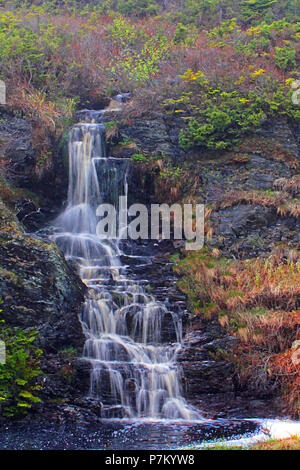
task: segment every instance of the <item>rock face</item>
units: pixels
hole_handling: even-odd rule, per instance
[[[31,123],[22,118],[14,116],[3,111],[0,111],[0,163],[6,179],[14,186],[20,188],[25,188],[39,195],[41,205],[44,213],[49,217],[61,207],[63,201],[66,196],[68,183],[67,168],[67,162],[64,158],[65,146],[62,139],[59,147],[53,142],[49,142],[50,146],[56,147],[47,158],[47,163],[42,159],[45,157],[37,157],[37,153],[33,144],[35,138]]]
[[[276,388],[272,387],[265,393],[254,388],[252,389],[246,384],[242,388],[237,378],[238,370],[235,370],[231,362],[224,359],[224,354],[229,353],[239,341],[225,332],[217,321],[211,320],[204,320],[202,316],[190,317],[190,322],[186,327],[186,332],[182,346],[176,358],[181,370],[184,396],[195,406],[200,409],[205,416],[217,418],[226,417],[274,417],[279,415],[281,403]]]
[[[257,133],[246,139],[231,152],[215,155],[200,152],[187,153],[178,147],[178,137],[181,124],[172,116],[154,116],[143,119],[137,119],[129,126],[120,128],[121,140],[130,141],[130,145],[114,148],[115,155],[123,155],[129,157],[134,153],[140,153],[157,155],[162,151],[166,154],[170,164],[174,166],[188,166],[192,182],[195,175],[198,179],[198,184],[193,195],[195,201],[201,202],[212,208],[209,222],[212,230],[211,238],[206,240],[206,245],[218,248],[224,256],[237,258],[266,257],[278,242],[287,243],[292,249],[300,246],[299,229],[300,219],[287,214],[280,214],[276,206],[248,202],[246,198],[231,205],[221,206],[229,192],[246,192],[256,191],[265,196],[277,190],[277,180],[283,178],[289,180],[299,172],[300,160],[300,150],[299,129],[287,122],[279,119],[275,122],[265,121]],[[191,317],[185,324],[185,334],[183,344],[177,359],[182,373],[183,393],[187,399],[209,416],[223,417],[228,416],[269,417],[279,415],[281,402],[276,386],[271,382],[266,390],[258,390],[254,384],[246,383],[242,386],[237,372],[230,361],[224,359],[220,352],[230,352],[238,340],[225,333],[217,321],[208,321],[198,317]],[[147,186],[148,201],[153,198],[151,178],[147,175],[149,179]],[[189,193],[189,182],[186,180],[186,193]],[[181,302],[186,305],[184,298]]]
[[[122,140],[134,141],[138,148],[142,148],[145,153],[155,153],[159,155],[163,153],[168,156],[173,157],[176,148],[170,140],[167,127],[161,116],[157,116],[155,120],[136,120],[132,126],[125,126],[120,128],[120,136]]]
[[[237,258],[247,258],[263,256],[274,248],[277,243],[282,242],[287,243],[292,247],[300,247],[300,236],[299,232],[300,222],[299,218],[285,216],[283,217],[279,216],[275,209],[263,207],[258,205],[242,204],[227,209],[219,210],[213,214],[211,219],[215,234],[212,238],[211,244],[217,247],[229,256],[233,255]],[[222,234],[222,240],[218,239],[220,234]]]
[[[2,158],[7,176],[16,186],[26,187],[30,187],[32,183],[34,170],[36,162],[36,157],[32,142],[33,134],[31,126],[29,122],[19,117],[15,117],[5,113],[1,113],[0,132]]]
[[[270,190],[274,189],[273,185],[275,180],[280,177],[291,178],[292,171],[283,161],[279,161],[264,158],[261,154],[253,152],[249,152],[249,154],[237,155],[230,160],[209,162],[203,166],[201,173],[202,184],[204,190],[205,202],[210,203],[222,199],[225,193],[231,190]]]
[[[16,204],[15,209],[16,207],[16,216],[19,222],[21,222],[25,229],[31,233],[39,229],[43,223],[45,219],[45,215],[42,210],[35,205],[33,201],[24,199],[26,198],[21,198]]]
[[[0,160],[4,176],[0,186],[0,262],[1,278],[0,282],[1,296],[5,302],[2,316],[9,325],[24,328],[32,327],[38,330],[41,346],[47,352],[56,352],[61,348],[74,347],[81,351],[84,339],[78,315],[84,296],[84,286],[79,278],[66,263],[63,255],[56,246],[26,232],[33,233],[40,227],[51,214],[55,204],[60,204],[62,194],[66,192],[65,178],[62,162],[58,151],[56,158],[61,161],[56,165],[54,159],[44,173],[37,174],[38,162],[33,144],[34,136],[31,124],[24,119],[1,111],[0,128]],[[39,201],[43,207],[39,207]]]
[[[23,234],[21,228],[3,204],[1,204],[0,259],[1,280],[0,281],[1,295],[4,300],[4,305],[2,316],[8,325],[24,328],[32,327],[39,331],[40,342],[43,349],[48,352],[56,352],[60,349],[66,347],[82,348],[84,340],[81,325],[78,317],[84,294],[84,286],[80,280],[67,264],[62,254],[54,244],[47,243],[37,238]]]
[[[230,206],[222,207],[222,203],[229,193],[249,192],[253,191],[265,196],[277,190],[277,179],[290,179],[300,171],[300,128],[284,120],[265,121],[256,133],[246,138],[230,152],[216,154],[200,151],[186,152],[178,146],[178,137],[181,123],[171,115],[162,116],[158,114],[144,120],[138,119],[129,126],[120,126],[120,139],[131,141],[129,146],[116,146],[113,152],[127,157],[135,153],[158,155],[164,151],[168,164],[186,168],[191,177],[185,180],[184,195],[188,196],[196,178],[199,184],[193,190],[193,199],[212,208],[210,223],[212,230],[212,239],[205,242],[221,250],[226,256],[242,258],[260,256],[270,252],[277,242],[286,242],[292,247],[299,247],[299,219],[288,214],[280,214],[276,207],[276,203],[272,206],[257,202],[238,201]],[[145,175],[146,192],[150,201],[153,196],[153,186],[150,175]],[[156,178],[153,172],[152,179]]]

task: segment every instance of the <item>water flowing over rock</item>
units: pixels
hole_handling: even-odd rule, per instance
[[[69,181],[68,204],[64,212],[57,220],[53,239],[63,251],[67,260],[77,267],[79,275],[88,288],[81,323],[86,337],[82,361],[88,364],[90,375],[89,396],[102,402],[102,417],[159,418],[182,419],[201,419],[200,413],[188,405],[182,396],[180,380],[176,364],[176,355],[182,340],[181,316],[177,312],[169,311],[167,305],[151,296],[143,286],[143,280],[137,280],[129,277],[127,266],[122,264],[121,259],[140,257],[125,252],[126,244],[119,239],[108,238],[102,239],[97,236],[96,229],[97,225],[96,208],[100,203],[111,203],[116,207],[120,196],[127,196],[127,176],[128,160],[106,156],[105,146],[105,128],[101,122],[87,122],[87,113],[84,113],[84,122],[77,124],[71,129],[69,139]],[[164,333],[168,322],[168,334]]]

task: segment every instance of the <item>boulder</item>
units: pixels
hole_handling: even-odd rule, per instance
[[[1,315],[8,325],[15,327],[28,328],[33,328],[39,331],[39,341],[42,348],[48,352],[55,352],[62,348],[73,347],[81,349],[84,343],[84,338],[79,317],[80,309],[84,298],[85,286],[67,264],[63,255],[56,245],[45,241],[39,238],[27,235],[23,232],[22,227],[4,204],[0,202],[0,291],[4,304]]]

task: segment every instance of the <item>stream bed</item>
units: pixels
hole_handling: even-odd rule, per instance
[[[119,420],[104,420],[98,425],[53,425],[41,427],[34,424],[25,426],[18,422],[0,429],[0,449],[15,450],[117,450],[121,451],[130,450],[174,450],[201,446],[202,442],[224,439],[231,439],[248,438],[258,433],[260,428],[259,424],[250,420],[218,420],[201,422],[171,421],[153,421],[143,420],[139,421]]]

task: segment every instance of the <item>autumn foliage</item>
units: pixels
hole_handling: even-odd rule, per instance
[[[251,379],[252,386],[262,391],[271,383],[282,388],[289,410],[296,416],[300,416],[300,361],[293,360],[298,351],[292,348],[296,341],[300,339],[300,254],[296,251],[278,250],[268,258],[237,261],[220,258],[218,254],[210,253],[205,248],[202,252],[190,254],[177,264],[175,269],[182,276],[178,285],[188,296],[194,313],[209,319],[217,317],[220,324],[239,339],[239,344],[229,358],[237,364],[240,383]]]

